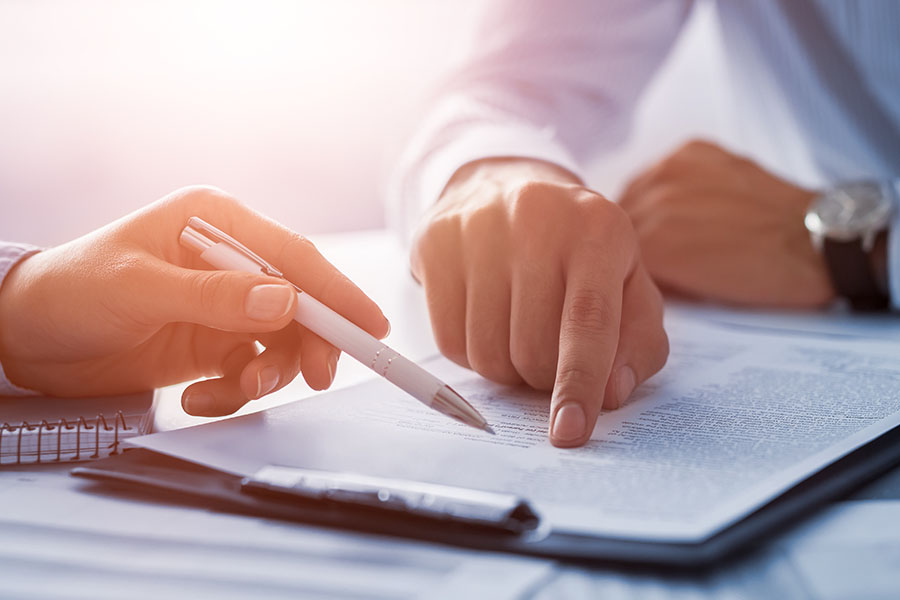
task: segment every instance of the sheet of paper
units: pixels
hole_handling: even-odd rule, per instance
[[[698,541],[709,537],[804,478],[900,423],[900,344],[874,340],[846,339],[707,325],[697,318],[679,318],[668,324],[673,350],[669,366],[640,390],[626,407],[602,415],[591,441],[581,449],[555,449],[547,441],[548,395],[494,385],[441,360],[428,365],[483,412],[498,434],[493,437],[468,428],[424,408],[381,380],[229,421],[140,438],[136,444],[231,472],[250,474],[268,463],[379,475],[515,493],[529,499],[555,529],[644,540]]]
[[[444,597],[448,598],[487,597],[513,600],[524,596],[552,576],[555,565],[550,561],[490,553],[460,550],[428,544],[352,533],[161,503],[137,496],[97,493],[93,484],[69,477],[63,468],[40,471],[0,470],[0,577],[2,598],[71,598],[112,599],[205,598],[232,599],[257,598],[383,598]]]

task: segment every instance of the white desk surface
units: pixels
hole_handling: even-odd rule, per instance
[[[99,494],[93,484],[68,478],[67,467],[0,468],[0,598],[160,598],[338,597],[343,598],[471,597],[476,598],[748,598],[894,598],[900,593],[900,468],[858,493],[853,500],[837,503],[786,535],[772,541],[738,561],[701,574],[576,567],[543,560],[458,550],[434,545],[346,533],[262,519],[223,514],[135,496]],[[314,237],[321,250],[380,304],[394,325],[389,343],[414,359],[435,354],[421,290],[411,281],[400,245],[384,231]],[[182,385],[162,390],[154,427],[165,430],[205,421],[183,415],[179,402]],[[268,399],[247,405],[242,413],[293,400],[312,393],[299,381]],[[368,378],[367,369],[342,358],[335,385],[344,386]]]

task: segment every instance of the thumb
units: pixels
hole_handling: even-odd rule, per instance
[[[262,332],[279,330],[291,322],[296,306],[296,293],[293,287],[283,279],[236,271],[198,270],[181,268],[164,262],[157,271],[154,284],[148,287],[148,293],[143,294],[145,315],[163,322],[189,322],[225,331],[240,332]]]

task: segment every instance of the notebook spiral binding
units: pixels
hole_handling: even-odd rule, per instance
[[[128,426],[122,411],[117,411],[111,426],[102,413],[97,415],[92,424],[82,416],[72,423],[63,418],[53,424],[43,419],[40,424],[31,424],[26,421],[16,424],[5,422],[0,427],[0,457],[11,442],[15,447],[16,465],[22,464],[22,440],[25,433],[37,432],[36,462],[61,462],[63,451],[62,441],[64,432],[75,432],[75,454],[68,460],[82,460],[82,453],[92,452],[90,458],[100,458],[101,444],[100,431],[113,432],[113,441],[109,444],[110,454],[118,454],[120,450],[119,433],[135,429]],[[56,456],[46,461],[44,455],[45,442],[51,449],[55,443]],[[82,432],[87,434],[88,443],[82,449]]]

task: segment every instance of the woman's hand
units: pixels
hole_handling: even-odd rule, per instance
[[[187,387],[181,403],[189,414],[208,416],[231,414],[247,402],[283,387],[301,371],[312,389],[326,389],[332,382],[340,351],[292,320],[297,297],[285,280],[250,273],[216,271],[179,243],[179,235],[189,218],[196,215],[234,236],[283,271],[289,280],[375,336],[384,337],[390,328],[381,311],[366,295],[322,257],[310,241],[247,208],[220,190],[204,187],[184,188],[143,209],[75,241],[35,254],[15,266],[0,289],[0,361],[11,383],[48,394],[62,396],[133,392],[202,377],[214,377]],[[257,340],[266,348],[259,354]]]
[[[641,263],[637,239],[625,212],[579,182],[573,175],[553,165],[526,159],[501,159],[473,162],[457,172],[417,234],[412,252],[412,272],[424,285],[437,345],[447,357],[496,381],[513,384],[524,381],[536,389],[553,390],[549,439],[558,446],[578,446],[589,439],[602,406],[616,408],[628,398],[636,386],[659,370],[667,360],[668,344],[662,321],[663,299]]]

